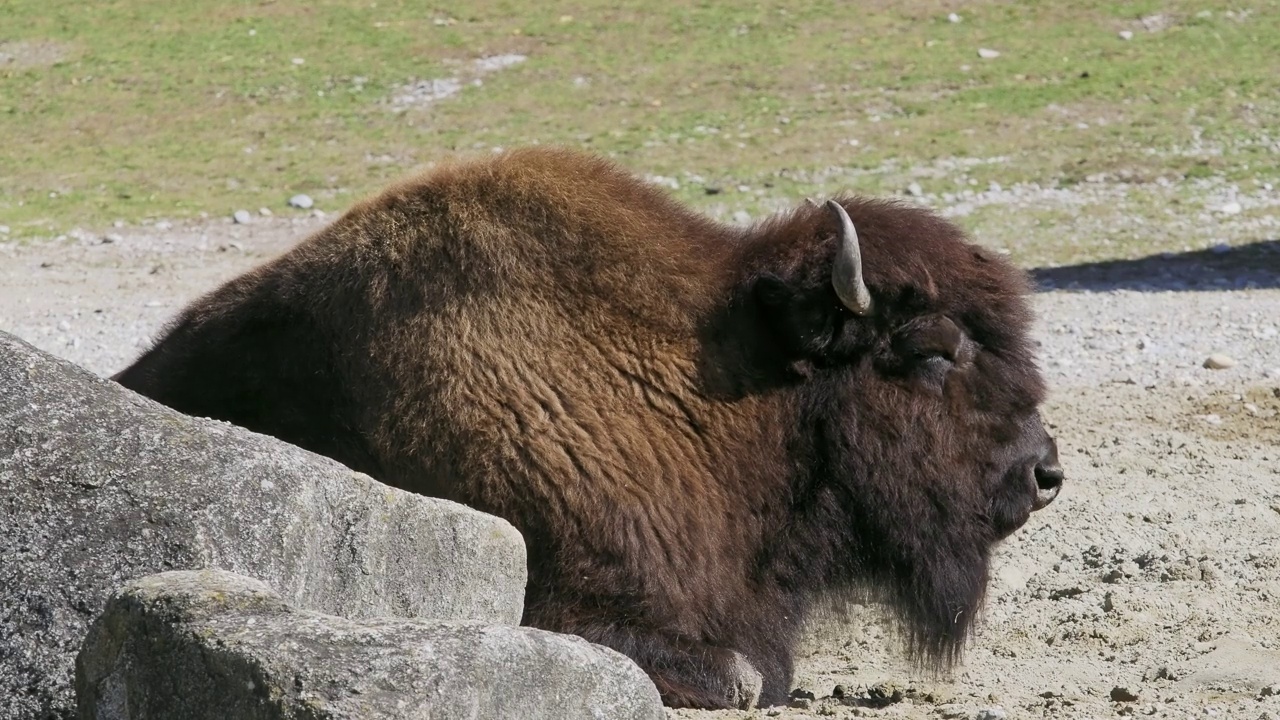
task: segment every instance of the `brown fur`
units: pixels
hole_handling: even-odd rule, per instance
[[[843,199],[861,237],[864,270],[878,309],[864,320],[844,312],[829,284],[836,228],[819,208],[801,208],[745,230],[710,222],[601,159],[562,150],[528,149],[433,170],[368,199],[288,253],[205,296],[185,310],[159,344],[116,379],[183,412],[217,417],[300,444],[409,491],[453,499],[509,519],[526,537],[530,567],[524,622],[610,645],[638,661],[672,705],[720,707],[732,702],[737,652],[764,675],[763,703],[782,700],[789,688],[796,632],[816,596],[878,586],[900,614],[922,659],[954,661],[983,595],[990,546],[1025,522],[1052,445],[1035,414],[1044,391],[1028,344],[1027,280],[1004,260],[968,243],[954,226],[927,212],[885,202]]]

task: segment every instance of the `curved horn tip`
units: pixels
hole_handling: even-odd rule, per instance
[[[837,221],[839,228],[839,245],[832,271],[832,287],[843,304],[855,315],[862,316],[869,314],[872,308],[872,299],[863,277],[859,239],[854,224],[841,204],[833,200],[829,200],[824,204]]]

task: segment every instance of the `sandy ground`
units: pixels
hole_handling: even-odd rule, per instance
[[[1001,546],[979,632],[962,665],[946,676],[918,673],[900,657],[892,630],[874,607],[854,607],[844,620],[815,623],[801,652],[791,706],[736,713],[671,712],[677,718],[814,717],[984,718],[1145,716],[1280,719],[1280,243],[1271,240],[1236,249],[1042,271],[1038,278],[1053,289],[1036,295],[1043,366],[1054,390],[1044,414],[1057,437],[1068,479],[1061,498]],[[223,223],[111,230],[111,243],[94,233],[57,241],[0,244],[0,328],[104,376],[124,367],[188,300],[282,250],[322,224],[314,218],[264,218],[246,226]],[[1201,364],[1212,353],[1226,353],[1236,365],[1212,371]]]

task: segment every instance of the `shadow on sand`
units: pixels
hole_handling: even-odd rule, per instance
[[[1058,289],[1094,291],[1104,291],[1121,289],[1142,292],[1175,291],[1215,291],[1250,288],[1280,288],[1280,240],[1265,240],[1242,246],[1177,253],[1164,253],[1137,259],[1105,261],[1068,266],[1034,269],[1030,271],[1041,291]]]

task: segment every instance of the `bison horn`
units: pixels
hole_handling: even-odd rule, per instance
[[[838,249],[832,272],[832,284],[837,295],[843,304],[855,315],[864,316],[871,311],[872,299],[863,277],[860,248],[856,229],[844,208],[834,200],[828,200],[825,205],[837,220],[840,228]]]

